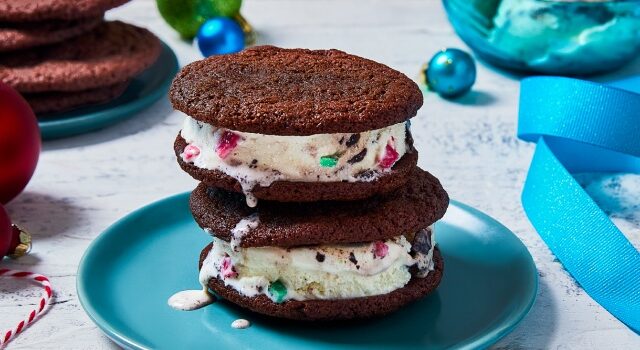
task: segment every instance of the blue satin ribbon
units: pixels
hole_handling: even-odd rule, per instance
[[[629,172],[640,173],[640,77],[617,81],[606,85],[575,79],[560,77],[533,77],[522,80],[520,98],[518,136],[524,140],[538,143],[522,193],[522,203],[528,218],[551,250],[591,297],[635,332],[640,333],[640,254],[570,174],[581,172]]]

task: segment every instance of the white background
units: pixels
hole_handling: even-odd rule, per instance
[[[182,120],[165,99],[129,121],[96,133],[45,143],[35,176],[25,192],[7,207],[12,218],[33,232],[35,244],[32,254],[17,261],[3,261],[2,266],[35,271],[50,276],[56,293],[56,301],[48,314],[11,343],[9,348],[70,349],[116,348],[86,316],[76,296],[75,279],[78,262],[90,241],[114,221],[136,208],[174,193],[191,190],[196,183],[178,168],[171,147]],[[446,101],[430,93],[412,125],[416,146],[420,153],[420,165],[440,178],[451,197],[481,209],[500,221],[516,233],[531,251],[539,270],[540,284],[537,302],[530,313],[516,330],[496,345],[494,349],[640,349],[640,339],[590,298],[567,274],[542,242],[524,215],[518,199],[533,148],[515,138],[518,89],[517,79],[479,64],[478,79],[473,92],[457,102]],[[286,47],[336,48],[377,60],[416,78],[421,65],[443,47],[467,48],[452,31],[438,0],[393,1],[339,0],[244,0],[243,13],[259,32],[259,42]],[[183,65],[199,57],[196,49],[181,40],[161,19],[152,0],[137,0],[109,13],[108,17],[120,19],[149,28],[175,49]],[[12,326],[38,298],[39,290],[25,282],[0,280],[0,330]],[[626,72],[639,68],[640,64],[633,64]]]

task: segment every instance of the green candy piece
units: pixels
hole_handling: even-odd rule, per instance
[[[193,39],[196,35],[200,27],[207,19],[220,16],[233,17],[238,14],[241,6],[242,0],[156,0],[157,6],[161,15],[169,25],[173,28],[185,39]]]
[[[283,283],[279,280],[276,281],[272,283],[271,283],[268,289],[268,291],[276,303],[282,303],[287,294],[287,289]]]
[[[338,159],[337,157],[332,155],[333,156],[322,156],[320,159],[320,165],[325,168],[334,167],[337,165]]]

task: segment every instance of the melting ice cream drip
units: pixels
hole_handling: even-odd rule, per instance
[[[245,196],[247,206],[253,208],[257,206],[258,200],[254,194],[252,193],[253,189],[256,185],[256,183],[250,183],[242,181],[240,182],[242,189],[243,193]]]
[[[237,251],[240,245],[243,238],[250,230],[254,229],[258,226],[260,222],[259,218],[258,213],[254,213],[249,216],[239,221],[231,232],[231,238],[230,242],[231,248],[235,251]]]
[[[206,286],[204,289],[196,290],[186,290],[178,292],[171,296],[168,301],[168,305],[176,310],[189,311],[195,310],[204,307],[213,303],[216,301],[216,297],[212,295],[208,292]]]
[[[244,319],[237,319],[231,323],[231,327],[237,329],[244,329],[249,327],[250,326],[250,322],[248,320]]]

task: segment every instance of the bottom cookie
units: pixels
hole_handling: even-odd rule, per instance
[[[345,320],[350,319],[369,318],[389,314],[427,295],[437,288],[442,278],[444,264],[439,249],[435,248],[433,256],[434,268],[426,277],[420,278],[415,276],[403,287],[386,294],[348,299],[320,300],[290,300],[277,304],[264,294],[251,297],[244,296],[230,286],[226,286],[224,282],[217,278],[211,278],[208,283],[208,287],[218,295],[231,302],[255,312],[275,317],[297,320],[314,321]],[[200,267],[212,248],[210,244],[202,252],[200,259]]]
[[[57,43],[79,35],[89,31],[94,28],[102,22],[104,16],[100,15],[83,19],[71,20],[57,20],[20,22],[16,23],[0,22],[0,52],[26,49],[39,46]]]
[[[47,92],[27,94],[22,94],[36,114],[52,113],[68,111],[77,108],[85,106],[106,103],[122,95],[128,86],[129,81],[101,88],[80,91],[66,92]]]

